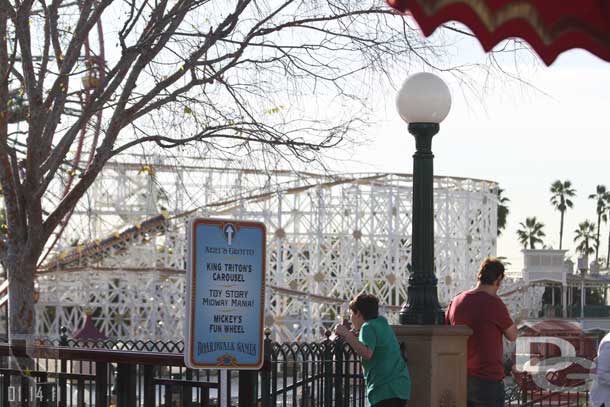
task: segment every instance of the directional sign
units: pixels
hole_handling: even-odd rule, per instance
[[[187,294],[185,328],[185,364],[191,368],[259,369],[263,362],[263,342],[266,229],[263,223],[213,219],[193,219],[188,228]]]

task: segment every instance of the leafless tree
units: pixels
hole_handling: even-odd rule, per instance
[[[459,76],[467,68],[436,66],[444,51],[442,44],[426,42],[407,17],[395,14],[381,1],[309,0],[0,0],[0,176],[7,226],[1,231],[0,258],[10,280],[9,321],[11,339],[33,333],[35,318],[33,297],[35,270],[44,250],[110,158],[135,146],[151,144],[163,149],[196,144],[206,153],[256,150],[313,161],[321,151],[336,146],[366,119],[368,91],[397,64],[416,64],[448,70]],[[60,178],[65,184],[65,193],[48,206],[49,186]],[[80,159],[83,149],[92,152],[89,158]],[[103,39],[105,43],[95,49],[90,45]]]

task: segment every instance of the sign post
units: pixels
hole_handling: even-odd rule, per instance
[[[215,219],[194,219],[189,224],[187,272],[185,338],[185,363],[188,367],[196,369],[259,369],[263,362],[264,287],[265,283],[266,247],[266,229],[264,223]]]

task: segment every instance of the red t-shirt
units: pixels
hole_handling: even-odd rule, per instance
[[[487,380],[500,380],[504,379],[503,352],[503,344],[502,340],[503,332],[513,324],[506,306],[499,297],[480,291],[466,291],[456,296],[452,301],[446,312],[446,320],[451,325],[467,325],[474,331],[468,340],[468,375]]]

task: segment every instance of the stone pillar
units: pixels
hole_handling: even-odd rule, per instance
[[[400,344],[405,343],[409,371],[412,383],[410,406],[425,407],[466,407],[467,391],[467,341],[473,330],[465,326],[427,325],[394,325],[393,329]]]

